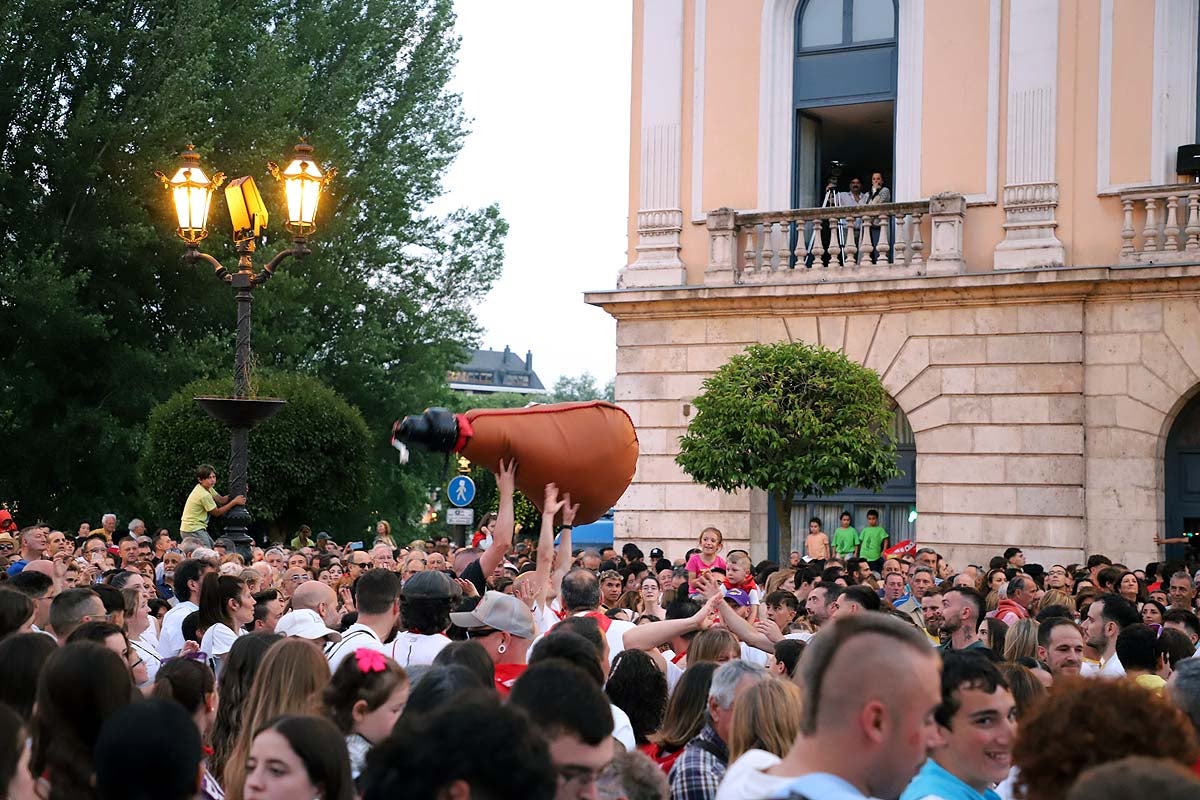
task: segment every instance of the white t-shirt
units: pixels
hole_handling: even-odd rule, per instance
[[[763,750],[753,749],[746,752],[729,766],[718,788],[716,800],[757,800],[774,797],[780,789],[795,778],[769,776],[763,772],[781,761],[780,757]]]
[[[609,649],[609,655],[610,665],[617,655],[625,649],[623,637],[626,632],[637,627],[634,623],[618,620],[610,620],[608,629],[605,634]],[[536,636],[529,650],[531,654],[538,644],[550,629]],[[579,612],[572,616],[585,616],[588,612]]]
[[[404,631],[397,634],[392,644],[384,645],[381,651],[401,666],[407,668],[411,666],[432,664],[434,659],[441,650],[450,643],[450,639],[441,633],[430,635],[425,635]]]
[[[158,651],[161,657],[168,658],[178,656],[185,642],[182,631],[182,625],[185,618],[190,614],[199,610],[198,605],[190,600],[179,603],[166,612],[162,621],[162,627],[158,637]]]
[[[686,653],[683,657],[677,658],[677,654],[671,649],[661,652],[666,662],[666,678],[668,686],[668,696],[674,692],[675,687],[683,676],[686,668],[678,665],[682,662],[686,667]]]
[[[340,642],[327,644],[324,653],[328,661],[331,674],[336,671],[344,659],[360,648],[367,648],[381,652],[386,652],[386,647],[372,628],[360,623],[355,623],[346,630]]]
[[[200,650],[207,655],[217,657],[226,655],[239,637],[244,634],[244,630],[234,631],[223,623],[216,623],[205,632],[200,645]]]
[[[146,666],[148,683],[153,683],[155,679],[162,662],[157,650],[149,645],[143,637],[130,642],[131,646],[142,660]]]
[[[623,744],[628,752],[636,749],[636,741],[631,722],[627,714],[620,708],[610,703],[613,719],[613,731],[612,736]]]
[[[757,648],[752,647],[740,641],[741,659],[750,663],[765,667],[771,654]]]

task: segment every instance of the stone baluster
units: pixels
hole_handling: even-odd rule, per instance
[[[890,218],[887,214],[878,218],[878,223],[880,226],[880,235],[877,249],[878,253],[876,261],[877,264],[888,264],[890,247]]]
[[[745,227],[747,237],[744,253],[744,258],[743,273],[753,273],[757,263],[757,247],[758,227],[756,223]]]
[[[790,231],[790,223],[786,221],[782,221],[774,226],[777,230],[778,237],[775,241],[776,246],[774,268],[777,270],[783,270],[788,268],[790,253],[788,247],[788,243]]]
[[[827,264],[831,268],[836,267],[841,265],[841,252],[842,248],[839,239],[841,232],[839,225],[839,221],[837,217],[830,217],[828,221],[830,233],[830,244],[828,250],[829,259]]]
[[[1172,252],[1180,250],[1178,238],[1179,228],[1177,215],[1178,197],[1174,195],[1169,195],[1166,201],[1166,220],[1164,230],[1165,241],[1164,242],[1164,250]]]
[[[847,219],[846,226],[846,245],[844,251],[844,265],[851,268],[857,264],[857,258],[858,246],[857,241],[860,235],[859,232],[862,228],[862,217],[855,216]]]
[[[924,261],[922,254],[924,247],[921,231],[921,227],[923,219],[923,214],[918,212],[913,215],[912,224],[911,249],[911,255],[910,262],[913,267],[923,267]]]
[[[872,243],[873,227],[872,229],[873,218],[869,215],[863,217],[862,233],[859,250],[858,266],[869,266],[873,263],[874,247]]]
[[[901,266],[908,266],[907,252],[910,233],[908,226],[908,214],[901,214],[894,217],[896,230],[896,238],[894,243],[893,252],[895,263]]]
[[[1123,223],[1121,234],[1122,243],[1120,254],[1123,257],[1132,256],[1134,252],[1134,246],[1135,230],[1133,224],[1133,211],[1134,201],[1131,199],[1122,199],[1123,213]]]
[[[823,230],[823,221],[818,218],[813,220],[812,243],[811,254],[813,267],[819,267],[824,266],[824,257],[826,252],[824,248],[822,238]]]
[[[805,268],[809,252],[804,220],[802,219],[796,221],[795,226],[796,241],[794,253],[795,261],[795,268],[799,269]]]
[[[1146,220],[1142,233],[1143,235],[1143,252],[1155,252],[1159,250],[1157,216],[1156,211],[1158,202],[1156,198],[1145,198]]]
[[[1200,194],[1189,194],[1187,198],[1187,220],[1185,231],[1187,238],[1185,248],[1186,252],[1195,252],[1200,250]],[[1124,247],[1121,252],[1124,253]]]

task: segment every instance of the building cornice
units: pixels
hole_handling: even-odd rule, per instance
[[[809,284],[783,283],[746,286],[691,286],[587,292],[584,302],[601,308],[617,319],[763,315],[787,313],[883,313],[940,308],[1072,302],[1109,299],[1200,296],[1200,264],[1176,265],[1073,267],[870,280],[835,280]]]

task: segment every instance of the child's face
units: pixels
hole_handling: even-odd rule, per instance
[[[728,564],[727,571],[727,577],[731,584],[740,584],[744,582],[747,576],[747,571],[744,565],[739,562],[733,562]]]
[[[810,521],[809,526],[809,530],[810,534],[818,534],[821,530],[821,526],[819,522],[814,521]]]
[[[875,515],[868,515],[867,518],[868,526],[873,527],[878,527],[878,517]]]
[[[710,555],[716,553],[720,545],[717,535],[710,531],[705,531],[700,538],[700,547],[703,552]]]
[[[840,519],[840,524],[842,528],[846,528],[850,527],[851,521],[851,517],[844,515]]]
[[[354,730],[373,744],[377,744],[387,737],[404,710],[409,694],[409,686],[406,681],[397,686],[388,699],[378,709],[363,712],[360,717],[356,712]]]

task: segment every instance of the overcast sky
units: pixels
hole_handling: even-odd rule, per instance
[[[476,207],[496,202],[510,226],[503,275],[477,312],[484,329],[482,347],[501,350],[507,345],[522,356],[532,349],[535,371],[548,387],[560,376],[591,372],[602,386],[615,372],[615,323],[605,312],[583,303],[583,291],[614,288],[619,268],[625,264],[628,178],[631,0],[454,0],[462,49],[452,88],[461,94],[471,133],[446,182],[448,193],[437,208]]]

